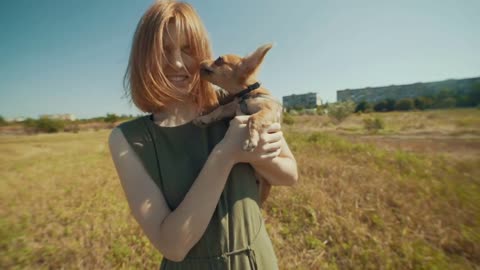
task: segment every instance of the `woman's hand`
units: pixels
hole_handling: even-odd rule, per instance
[[[247,125],[248,120],[250,116],[246,115],[237,116],[230,121],[230,126],[221,142],[217,146],[217,150],[221,151],[224,154],[225,158],[231,159],[233,163],[245,162],[246,163],[257,163],[255,162],[270,160],[275,158],[280,154],[282,143],[283,134],[280,129],[280,124],[276,123],[272,124],[264,133],[260,134],[260,139],[256,148],[251,152],[243,150],[243,146],[249,135]]]

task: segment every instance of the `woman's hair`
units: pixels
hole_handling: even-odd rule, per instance
[[[212,85],[204,80],[200,80],[198,72],[193,75],[192,88],[188,94],[178,90],[172,85],[164,74],[162,62],[167,60],[163,46],[164,38],[168,36],[167,25],[171,22],[176,23],[176,29],[186,36],[186,41],[189,45],[192,57],[197,61],[211,59],[212,54],[208,35],[199,17],[193,7],[186,3],[173,1],[156,1],[145,13],[138,24],[133,39],[129,62],[124,79],[124,85],[127,95],[142,112],[157,112],[172,102],[185,100],[192,97],[201,112],[219,103]]]

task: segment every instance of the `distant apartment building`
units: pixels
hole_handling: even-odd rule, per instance
[[[320,97],[317,93],[311,92],[310,93],[302,94],[295,94],[287,96],[282,97],[283,105],[284,109],[296,109],[300,108],[311,109],[317,108],[317,106],[322,105],[322,101]]]
[[[461,79],[456,80],[452,79],[448,80],[432,82],[385,86],[379,87],[371,87],[355,89],[337,90],[337,101],[341,102],[350,100],[356,102],[366,101],[369,102],[376,102],[388,99],[398,100],[405,98],[413,98],[421,96],[433,96],[446,89],[451,90],[458,94],[465,94],[472,90],[477,84],[480,84],[480,77],[473,78]]]
[[[40,115],[39,118],[45,118],[49,119],[64,120],[75,121],[76,119],[76,118],[74,114],[43,114],[45,115]]]

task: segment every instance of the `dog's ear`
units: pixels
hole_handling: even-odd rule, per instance
[[[262,62],[267,52],[271,49],[273,45],[271,44],[265,44],[256,49],[256,51],[249,55],[244,58],[241,65],[242,65],[242,72],[245,76],[249,76],[255,72]]]

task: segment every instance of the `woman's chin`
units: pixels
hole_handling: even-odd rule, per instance
[[[182,81],[171,81],[172,84],[180,91],[184,93],[189,93],[192,89],[194,85],[193,81],[190,77],[190,79]]]
[[[173,82],[172,85],[179,91],[183,93],[187,94],[191,91],[192,87],[191,83],[189,82],[183,82],[179,83]]]

